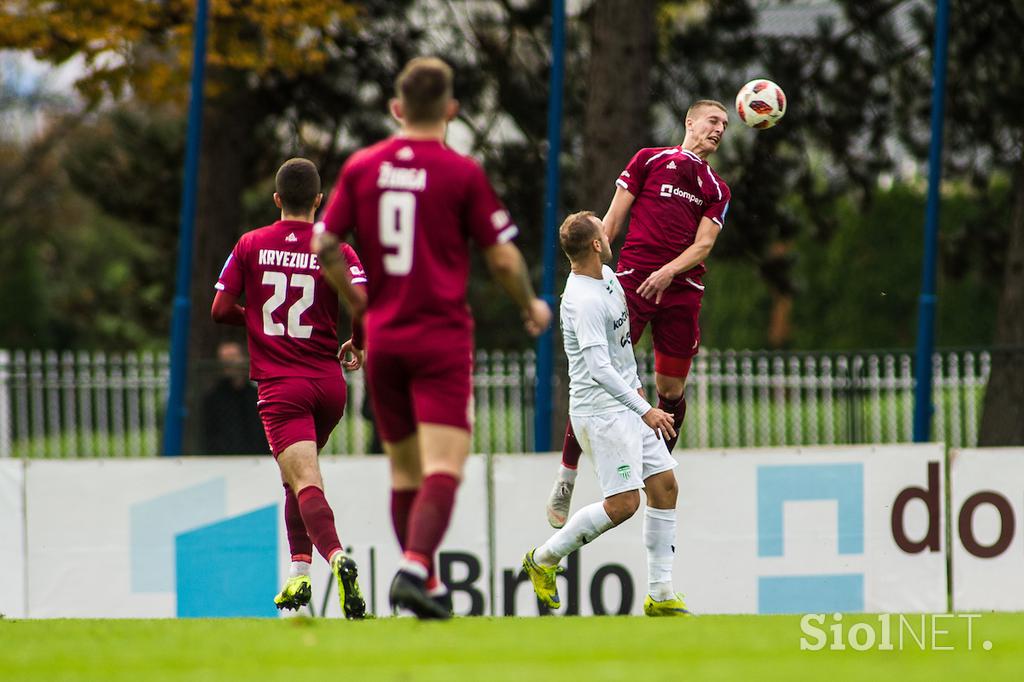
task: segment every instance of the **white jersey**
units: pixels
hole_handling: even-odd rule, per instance
[[[625,294],[614,272],[606,264],[602,269],[602,279],[570,273],[561,299],[560,316],[564,347],[567,356],[570,385],[569,414],[576,416],[589,416],[621,411],[629,409],[594,380],[583,357],[583,349],[599,345],[607,347],[612,367],[630,388],[635,389],[641,387],[630,335],[630,326]]]

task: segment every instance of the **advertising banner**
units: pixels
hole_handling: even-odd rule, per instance
[[[952,552],[953,609],[959,611],[1024,611],[1024,556],[1020,528],[1024,513],[1024,448],[958,449],[950,452]]]
[[[163,617],[278,616],[271,599],[288,573],[289,557],[282,515],[283,492],[277,467],[270,458],[205,457],[126,461],[36,461],[20,466],[0,467],[0,530],[4,565],[14,571],[0,589],[4,614],[36,617]],[[790,613],[846,611],[938,612],[947,610],[943,448],[940,444],[695,452],[679,452],[679,517],[674,582],[696,613]],[[558,455],[509,455],[471,458],[457,500],[453,522],[438,557],[438,573],[451,589],[459,615],[534,615],[541,611],[519,569],[523,555],[551,535],[544,509],[558,466]],[[322,458],[326,496],[333,506],[341,540],[358,563],[362,588],[372,613],[388,615],[388,587],[400,556],[391,526],[388,463],[384,458]],[[648,587],[641,512],[570,557],[559,580],[565,614],[639,614]],[[987,497],[970,503],[973,548],[992,553],[1013,536],[1012,515],[1003,530],[987,528],[986,515],[1001,513],[1006,505]],[[314,557],[312,614],[337,617],[341,614],[325,561]],[[572,510],[601,499],[591,463],[583,459]],[[974,492],[959,496],[955,513]]]
[[[674,571],[676,589],[685,592],[688,605],[697,613],[791,613],[849,611],[943,611],[947,609],[944,512],[943,448],[941,444],[678,452],[679,520]],[[543,510],[558,467],[558,456],[494,458],[496,566],[495,600],[498,614],[537,614],[539,609],[528,584],[515,581],[523,555],[551,535]],[[633,518],[594,541],[569,560],[560,583],[564,613],[641,613],[648,582],[640,509]],[[573,500],[573,511],[600,498],[592,465],[584,457]]]
[[[8,618],[24,617],[26,608],[25,597],[25,558],[23,476],[24,464],[20,461],[5,459],[0,461],[0,614]]]
[[[26,471],[28,559],[32,577],[28,590],[29,617],[179,617],[278,616],[272,601],[287,574],[290,559],[283,520],[283,491],[277,465],[268,457],[206,457],[127,461],[43,461],[30,463]],[[384,458],[322,458],[325,493],[333,508],[340,538],[360,567],[362,587],[371,611],[387,614],[387,590],[399,557],[390,519],[388,464]],[[486,504],[486,461],[482,458],[470,459],[455,518],[443,549],[448,558],[441,567],[457,577],[467,571],[489,575]],[[340,609],[325,560],[314,555],[312,611],[317,615],[340,616]],[[490,594],[487,583],[482,584],[472,605],[467,595],[460,606],[484,609]]]

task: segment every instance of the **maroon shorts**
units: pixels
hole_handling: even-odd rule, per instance
[[[472,392],[472,349],[442,352],[422,350],[401,353],[375,350],[371,346],[366,355],[365,369],[378,432],[382,440],[391,443],[402,440],[415,432],[418,424],[427,423],[444,425],[471,430]]]
[[[343,414],[346,402],[346,385],[343,377],[317,378],[288,377],[258,381],[258,409],[272,453],[277,456],[289,446],[301,441],[315,441],[318,451],[325,446],[330,435]]]
[[[651,324],[653,344],[656,356],[684,359],[691,358],[697,354],[700,340],[700,331],[698,321],[703,293],[700,282],[675,281],[664,293],[660,303],[656,305],[653,299],[647,301],[637,293],[637,288],[646,280],[650,273],[626,269],[618,274],[619,281],[625,291],[630,319],[630,336],[634,344],[639,341],[647,325]]]

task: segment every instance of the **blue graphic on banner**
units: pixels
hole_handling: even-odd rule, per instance
[[[138,593],[166,593],[174,591],[175,583],[174,539],[177,534],[223,518],[226,514],[226,482],[222,477],[171,493],[132,506],[130,513],[131,557],[131,579],[132,591]]]
[[[130,510],[131,564],[132,592],[176,594],[178,617],[277,616],[272,599],[278,588],[279,505],[272,505],[227,518],[227,484],[225,478],[218,478],[133,505]]]
[[[758,581],[758,613],[765,614],[841,612],[860,611],[864,610],[864,574],[840,574],[835,575],[785,576],[761,576]]]
[[[792,501],[835,500],[837,504],[837,524],[838,554],[843,555],[864,554],[864,496],[863,463],[852,464],[759,466],[757,478],[758,539],[758,557],[783,557],[785,548],[783,515],[784,503]],[[758,603],[759,613],[790,613],[836,611],[862,611],[864,607],[864,575],[857,574],[766,576],[759,577]]]
[[[175,542],[177,577],[177,616],[184,617],[273,617],[278,614],[272,599],[278,588],[277,540],[278,536],[278,506],[271,505],[178,535]]]

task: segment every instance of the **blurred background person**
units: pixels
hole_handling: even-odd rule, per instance
[[[265,434],[257,412],[257,389],[248,378],[248,362],[239,343],[235,342],[222,342],[216,349],[221,376],[217,383],[204,395],[202,403],[202,417],[203,425],[201,453],[211,455],[244,455],[265,454],[269,449]]]

